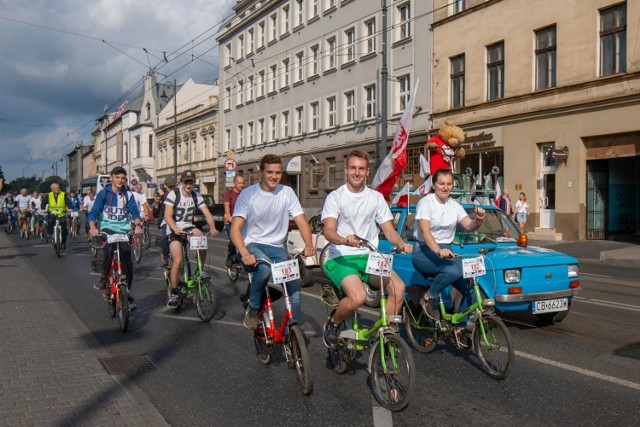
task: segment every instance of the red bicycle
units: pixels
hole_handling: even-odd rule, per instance
[[[274,271],[287,267],[282,265],[298,261],[294,259],[283,263],[273,264],[268,260],[260,258],[256,261],[271,266],[274,283],[282,285],[285,301],[285,312],[280,327],[276,327],[272,303],[281,296],[276,297],[272,300],[268,285],[265,289],[258,315],[258,326],[254,331],[254,341],[258,357],[261,363],[266,365],[271,363],[276,344],[282,344],[285,358],[289,366],[295,367],[300,388],[304,395],[308,395],[312,392],[313,386],[310,370],[309,357],[301,327],[294,321],[293,312],[285,280],[279,280],[280,275],[274,275]],[[249,273],[249,283],[252,278],[252,273]]]
[[[107,244],[115,243],[116,247],[112,259],[111,264],[107,278],[107,285],[104,290],[104,297],[107,302],[109,312],[112,318],[118,316],[119,325],[122,332],[127,332],[129,321],[129,299],[127,278],[123,271],[120,244],[122,242],[128,243],[130,238],[125,234],[111,234],[101,233]]]

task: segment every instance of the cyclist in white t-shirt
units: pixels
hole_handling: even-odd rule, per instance
[[[298,198],[290,187],[280,184],[282,176],[282,163],[280,157],[273,155],[265,155],[260,162],[261,178],[259,182],[244,189],[239,195],[234,208],[230,233],[230,237],[239,254],[246,270],[254,272],[250,286],[250,298],[243,324],[250,329],[254,329],[259,325],[257,317],[263,291],[267,285],[271,272],[269,267],[263,264],[257,264],[257,258],[263,258],[275,262],[287,261],[289,255],[285,247],[290,217],[294,220],[305,243],[304,256],[311,256],[315,253],[311,232]],[[299,323],[301,306],[298,280],[286,283],[295,319]]]
[[[188,230],[195,236],[203,236],[203,232],[196,228],[192,221],[196,208],[199,208],[205,217],[210,229],[210,235],[215,237],[218,233],[213,217],[207,207],[202,196],[193,189],[196,177],[194,171],[188,170],[181,174],[181,186],[168,194],[164,201],[165,207],[164,217],[170,242],[169,247],[172,259],[170,275],[172,290],[167,306],[174,309],[177,305],[180,267],[183,258],[182,245],[188,242],[184,231]],[[207,251],[203,250],[199,253],[204,262]]]
[[[15,197],[14,201],[18,214],[19,224],[22,224],[23,221],[27,221],[29,219],[31,211],[31,202],[32,200],[31,195],[28,194],[28,190],[26,188],[22,188],[19,194]]]
[[[365,186],[369,171],[369,155],[361,150],[353,150],[347,156],[345,166],[346,183],[329,194],[322,209],[322,221],[324,225],[324,236],[330,243],[328,259],[324,266],[324,271],[335,287],[345,294],[332,317],[328,319],[325,325],[324,338],[326,344],[332,346],[338,342],[338,326],[366,301],[365,282],[376,288],[380,288],[380,277],[370,275],[365,272],[369,250],[361,247],[360,242],[355,236],[368,240],[374,246],[378,246],[378,224],[389,241],[400,248],[402,252],[411,252],[412,246],[405,243],[393,226],[391,212],[382,194]],[[390,278],[383,278],[388,295],[387,315],[397,315],[402,306],[405,284],[393,270]]]
[[[133,192],[133,195],[142,218],[146,221],[151,217],[151,209],[148,203],[146,196],[142,191],[142,184],[138,183],[135,187],[135,192]]]
[[[88,218],[88,213],[92,210],[95,200],[95,195],[92,187],[87,191],[82,201],[81,209],[82,215],[82,221],[84,222],[86,235],[88,238],[90,228]]]

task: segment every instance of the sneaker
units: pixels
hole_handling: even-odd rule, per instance
[[[167,305],[170,308],[176,308],[178,304],[178,297],[179,297],[177,289],[174,289],[170,295],[168,300]]]
[[[93,286],[96,290],[100,290],[101,291],[105,289],[107,285],[107,277],[105,276],[101,276],[100,278]]]
[[[468,349],[470,346],[470,338],[468,333],[462,328],[455,328],[454,331],[455,340],[458,347],[462,349]]]
[[[441,316],[436,303],[434,299],[426,299],[422,298],[420,301],[420,304],[424,312],[427,316],[433,320],[439,320]]]
[[[329,318],[324,326],[324,332],[323,336],[324,342],[327,347],[333,347],[338,343],[339,339],[339,325],[334,324]]]
[[[258,326],[258,310],[250,306],[248,306],[243,322],[244,326],[249,329],[256,329]]]
[[[61,248],[64,250],[66,250],[66,243],[62,243]]]
[[[161,265],[161,268],[168,268],[169,266],[169,264],[168,259],[167,259],[163,260],[163,261]]]
[[[128,295],[128,302],[129,310],[131,311],[135,311],[137,307],[136,302],[135,304],[134,298],[130,295]]]

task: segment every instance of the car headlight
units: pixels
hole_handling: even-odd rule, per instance
[[[579,266],[576,264],[571,264],[573,265],[568,265],[568,277],[571,278],[578,277],[579,270]]]
[[[504,271],[504,282],[510,284],[515,283],[519,283],[521,279],[521,270],[519,269],[507,269],[505,270]]]

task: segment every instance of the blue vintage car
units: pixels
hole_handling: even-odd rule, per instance
[[[576,258],[553,250],[527,245],[525,236],[521,237],[517,225],[495,206],[480,206],[486,210],[486,216],[482,226],[474,232],[469,232],[459,227],[453,243],[453,252],[465,256],[478,256],[479,250],[484,247],[496,248],[485,256],[486,274],[478,278],[479,285],[483,294],[488,298],[495,300],[495,307],[498,312],[525,312],[534,314],[541,323],[548,324],[563,320],[569,312],[573,296],[577,294],[580,288],[579,279],[579,262]],[[395,254],[393,268],[408,286],[417,285],[426,285],[430,282],[413,268],[410,254]],[[415,205],[408,207],[391,207],[395,227],[407,242],[414,242],[413,231],[415,215]],[[443,298],[445,305],[452,306],[456,298],[451,296],[450,286]],[[380,237],[380,248],[389,253],[390,245],[381,232]],[[473,204],[462,203],[470,217],[474,219]]]

